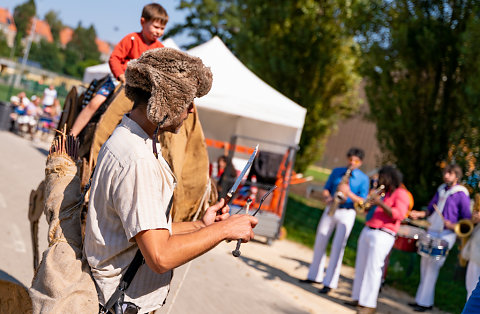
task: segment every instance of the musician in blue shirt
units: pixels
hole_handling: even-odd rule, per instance
[[[355,221],[356,212],[354,208],[354,202],[361,201],[367,197],[369,188],[369,177],[358,168],[362,165],[364,154],[364,150],[357,148],[352,148],[347,152],[348,166],[346,167],[335,168],[330,175],[322,192],[322,196],[326,205],[327,205],[318,225],[314,249],[314,256],[306,279],[300,281],[306,283],[323,283],[323,288],[318,292],[326,294],[332,289],[337,288],[344,251],[345,246]],[[335,229],[335,234],[331,248],[329,263],[324,278],[324,272],[326,253],[326,249],[331,235]],[[340,203],[334,212],[332,209],[338,203],[334,199],[335,194],[342,194],[346,200]],[[333,215],[329,215],[329,210],[332,210]]]

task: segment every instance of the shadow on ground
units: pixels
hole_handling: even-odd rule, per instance
[[[14,277],[9,274],[6,272],[2,270],[0,270],[0,280],[3,280],[11,282],[23,287],[26,288],[23,284]]]
[[[249,266],[263,273],[263,279],[272,281],[278,279],[298,287],[317,296],[325,298],[353,311],[355,309],[344,302],[351,300],[351,288],[353,284],[353,278],[349,278],[341,275],[339,281],[339,288],[326,295],[318,292],[323,286],[322,284],[305,284],[298,281],[305,278],[296,278],[291,276],[283,270],[273,267],[261,261],[246,257],[240,257],[243,262]],[[411,300],[406,297],[399,298],[393,288],[387,286],[382,288],[377,305],[377,313],[416,313],[407,306],[407,302],[413,302],[413,297]],[[298,269],[304,267],[308,268],[310,264],[303,260],[286,256],[281,256],[281,258],[297,262],[299,264],[294,268]]]

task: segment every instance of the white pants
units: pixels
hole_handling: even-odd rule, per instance
[[[473,261],[469,261],[467,268],[465,281],[467,293],[467,300],[469,298],[476,286],[479,281],[480,273],[480,265]]]
[[[337,288],[344,251],[348,238],[354,225],[356,213],[354,209],[336,209],[334,216],[328,216],[328,206],[324,212],[318,224],[314,248],[314,256],[308,272],[307,278],[314,281],[321,282],[326,286],[334,289]],[[324,278],[324,271],[327,245],[334,229],[335,229],[335,234],[331,248],[329,264]]]
[[[421,305],[426,307],[433,306],[434,303],[435,287],[439,272],[444,263],[445,263],[446,257],[442,257],[438,260],[432,257],[421,256],[420,272],[420,276],[421,275],[419,287],[418,287],[415,299],[417,304]],[[428,232],[434,237],[443,239],[448,242],[449,249],[451,249],[455,243],[456,239],[456,234],[449,230],[446,230],[441,233]]]
[[[377,306],[377,300],[382,278],[384,261],[392,248],[395,240],[394,236],[383,231],[379,230],[374,230],[367,227],[364,227],[358,240],[357,251],[355,266],[355,274],[352,291],[352,299],[358,301],[359,305],[374,308]]]

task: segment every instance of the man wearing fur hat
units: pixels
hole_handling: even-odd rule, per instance
[[[193,108],[193,99],[205,95],[210,90],[212,79],[211,71],[204,66],[200,59],[174,49],[163,48],[147,51],[138,59],[129,63],[126,73],[126,95],[135,102],[132,111],[124,117],[121,123],[101,149],[92,183],[85,235],[84,250],[97,286],[100,304],[105,305],[118,286],[121,278],[139,248],[146,262],[139,268],[124,295],[124,307],[128,305],[143,313],[152,311],[162,306],[168,293],[173,269],[208,251],[224,240],[242,239],[245,243],[253,237],[252,229],[257,223],[256,218],[248,215],[229,215],[223,200],[207,209],[202,221],[172,223],[169,208],[176,180],[166,161],[157,153],[161,149],[157,141],[158,132],[177,132]],[[220,208],[223,215],[215,215]]]

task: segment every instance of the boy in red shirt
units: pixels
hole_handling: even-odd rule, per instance
[[[164,47],[162,43],[158,40],[164,33],[165,27],[168,21],[168,16],[166,11],[160,4],[152,3],[144,6],[140,20],[142,28],[141,32],[128,34],[116,45],[110,57],[109,62],[110,68],[115,78],[123,84],[125,83],[125,77],[124,73],[129,61],[140,57],[143,52],[151,49]],[[72,135],[77,136],[87,124],[97,110],[115,88],[114,81],[110,78],[102,86],[88,104],[82,110],[78,116],[70,132]]]

